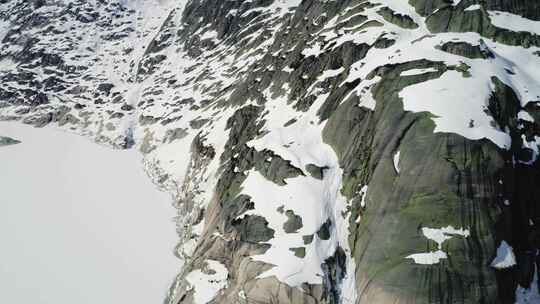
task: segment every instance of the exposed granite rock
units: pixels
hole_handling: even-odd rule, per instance
[[[478,45],[472,45],[468,43],[464,42],[447,42],[440,46],[440,49],[446,52],[457,55],[473,59],[484,59],[493,58],[494,56],[490,51],[486,49],[482,49],[482,47]]]
[[[323,180],[324,169],[326,168],[319,167],[313,164],[307,164],[305,168],[309,173],[309,174],[315,178]]]
[[[6,146],[18,144],[21,142],[17,140],[9,137],[1,136],[0,137],[0,147],[2,146]]]
[[[283,225],[283,230],[287,233],[296,233],[299,229],[303,227],[302,220],[302,218],[294,213],[295,212],[291,210],[287,210],[285,213],[288,219],[287,220]]]

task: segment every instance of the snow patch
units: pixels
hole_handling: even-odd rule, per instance
[[[528,19],[518,15],[506,12],[498,11],[488,11],[489,16],[493,25],[500,28],[507,29],[512,31],[521,32],[529,32],[535,34],[540,35],[540,21],[536,21]]]
[[[324,143],[321,133],[325,125],[315,123],[318,119],[317,112],[329,94],[318,94],[314,104],[307,112],[299,113],[288,102],[286,96],[273,96],[268,89],[262,92],[269,101],[265,106],[270,112],[265,116],[264,135],[246,144],[260,151],[267,149],[271,150],[297,168],[305,168],[309,163],[326,168],[322,181],[308,176],[300,176],[286,180],[287,184],[281,186],[266,179],[258,172],[253,170],[246,172],[247,177],[242,186],[242,194],[249,195],[254,203],[254,209],[247,211],[244,215],[253,214],[263,216],[268,222],[268,227],[274,230],[274,238],[268,241],[271,246],[264,254],[253,256],[252,258],[275,266],[262,274],[258,278],[274,276],[280,281],[292,287],[300,287],[304,283],[321,284],[325,274],[321,266],[327,258],[334,255],[338,246],[344,250],[347,259],[344,271],[346,275],[340,283],[339,289],[344,303],[356,303],[355,274],[356,267],[348,243],[350,212],[348,208],[349,203],[341,193],[343,173],[336,154],[330,146]],[[281,206],[301,217],[303,226],[296,233],[285,233],[283,226],[288,218],[276,210]],[[329,239],[320,239],[316,233],[327,221],[331,222]],[[289,249],[305,247],[305,256],[299,258]],[[303,236],[314,235],[311,243],[305,244]],[[294,124],[284,128],[284,124],[292,118],[298,120]]]
[[[210,30],[212,31],[207,31],[202,35],[200,37],[201,40],[205,40],[208,39],[212,40],[217,38],[218,37],[218,33],[214,30]]]
[[[503,269],[511,267],[515,265],[516,265],[516,258],[514,254],[513,249],[507,242],[503,240],[499,246],[497,250],[497,255],[494,259],[491,264],[492,267],[499,269]]]
[[[456,229],[450,225],[446,227],[438,228],[433,228],[423,227],[422,232],[426,238],[435,241],[438,245],[438,250],[424,253],[412,254],[406,257],[407,258],[413,259],[415,263],[420,264],[428,265],[429,264],[435,264],[439,263],[441,259],[447,258],[447,254],[442,250],[442,246],[443,242],[455,236],[469,237],[470,233],[468,229]]]
[[[535,270],[533,280],[529,288],[525,288],[519,285],[516,290],[516,304],[535,304],[540,303],[540,295],[538,285],[538,270],[535,265]]]
[[[194,291],[194,304],[205,304],[209,302],[218,295],[219,291],[227,287],[228,269],[221,263],[214,260],[206,260],[207,266],[204,272],[200,269],[190,272],[186,277],[187,282],[190,284]]]
[[[366,202],[368,187],[367,185],[366,185],[362,187],[359,194],[361,197],[361,207],[366,207]]]
[[[394,167],[397,173],[399,173],[400,172],[399,168],[400,156],[400,151],[398,151],[394,154],[393,161]]]
[[[464,11],[472,11],[479,10],[483,7],[482,6],[478,4],[473,4],[475,5],[470,5],[470,6],[464,9]]]
[[[471,83],[475,83],[474,79],[462,77],[458,71],[447,71],[440,78],[420,83],[404,88],[398,95],[403,98],[404,110],[415,112],[429,112],[435,115],[432,119],[436,122],[435,132],[455,133],[472,140],[487,138],[502,148],[510,148],[511,141],[510,136],[506,133],[493,127],[496,122],[486,113],[488,98],[492,91],[491,84],[481,81],[476,82],[475,90],[464,90],[463,87],[470,87]],[[474,100],[484,102],[470,102]]]
[[[333,70],[325,70],[322,75],[319,76],[317,80],[320,81],[322,81],[328,78],[336,77],[337,76],[341,74],[344,70],[344,69],[342,66],[341,68]]]
[[[437,229],[438,228],[432,228],[422,227],[422,231],[425,237],[434,241],[438,244],[439,248],[441,247],[443,242],[451,238],[455,235],[466,237],[468,237],[470,234],[469,230],[465,229],[456,229],[450,225],[446,227]]]
[[[523,110],[522,109],[519,113],[518,111],[518,119],[525,121],[534,123],[535,121],[533,117],[527,112]]]
[[[439,263],[441,259],[445,259],[447,258],[447,254],[441,250],[436,250],[438,251],[423,253],[413,254],[408,256],[407,258],[409,258],[413,259],[416,264],[428,265],[435,264]]]

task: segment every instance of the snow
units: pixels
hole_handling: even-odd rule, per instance
[[[451,238],[455,235],[466,237],[470,236],[470,232],[466,229],[456,229],[451,226],[440,228],[432,228],[422,227],[422,231],[425,237],[434,241],[438,244],[439,248],[441,247],[443,242]]]
[[[463,10],[465,11],[472,11],[479,10],[483,7],[482,6],[478,4],[475,4],[471,5],[468,7]]]
[[[383,37],[396,40],[394,45],[384,49],[371,48],[365,58],[352,65],[347,79],[342,83],[349,83],[360,78],[360,85],[350,93],[360,97],[360,106],[375,110],[375,100],[368,94],[375,81],[368,77],[379,67],[385,65],[398,64],[416,60],[428,60],[436,62],[442,62],[448,66],[460,66],[468,68],[468,73],[461,73],[455,70],[448,70],[440,78],[408,86],[399,93],[406,111],[431,113],[436,126],[434,132],[455,133],[472,140],[487,139],[502,148],[508,148],[510,144],[510,136],[500,129],[486,110],[489,98],[494,88],[491,78],[496,77],[515,91],[524,106],[530,102],[534,102],[540,98],[540,82],[537,75],[540,63],[532,50],[502,44],[485,39],[476,33],[442,33],[432,36],[425,23],[425,18],[417,14],[412,6],[403,1],[377,0],[372,2],[387,6],[398,13],[408,15],[420,26],[415,30],[402,29],[386,21],[375,12],[381,7],[377,6],[365,9],[359,13],[369,19],[365,22],[376,21],[381,23],[385,26],[366,28],[353,34],[340,32],[335,28],[346,18],[334,17],[319,33],[328,43],[324,50],[337,48],[347,41],[372,44],[378,37]],[[459,41],[477,45],[492,52],[496,57],[488,59],[471,59],[441,51],[437,46],[449,41]],[[425,72],[420,70],[404,72],[401,76],[405,76]],[[465,90],[469,87],[474,87],[476,90]],[[354,14],[346,16],[352,19]]]
[[[363,82],[363,86],[362,89],[351,92],[351,94],[356,93],[360,100],[359,105],[361,107],[363,107],[371,110],[374,111],[376,106],[376,101],[372,93],[372,88],[382,79],[378,76],[377,76],[372,79]],[[345,99],[345,100],[350,97],[348,95]]]
[[[492,260],[491,266],[497,269],[503,269],[511,267],[515,265],[516,265],[516,258],[514,254],[513,249],[507,242],[503,240],[497,249],[497,254],[493,261]]]
[[[176,183],[175,187],[183,182],[185,176],[188,170],[188,166],[190,162],[191,152],[191,144],[196,134],[189,134],[185,137],[177,140],[169,144],[159,146],[147,156],[147,159],[153,161],[159,161],[163,169],[167,171],[167,173]]]
[[[218,33],[214,30],[210,31],[208,31],[203,34],[200,38],[201,40],[212,39],[216,39],[218,37]]]
[[[534,123],[535,121],[533,117],[527,112],[523,110],[522,109],[519,113],[518,111],[518,119],[525,121]]]
[[[308,177],[299,177],[287,180],[287,185],[280,186],[269,181],[256,171],[250,171],[246,180],[242,185],[242,193],[250,196],[255,204],[255,209],[246,213],[264,216],[268,222],[268,226],[275,231],[274,238],[269,241],[271,248],[262,255],[251,256],[255,260],[262,261],[275,266],[257,277],[264,278],[274,276],[279,280],[293,287],[299,287],[305,282],[312,284],[321,284],[323,275],[321,264],[334,253],[339,244],[349,254],[350,250],[346,241],[348,234],[348,221],[342,214],[345,210],[346,203],[340,192],[342,171],[339,167],[333,166],[325,171],[325,176],[323,181]],[[344,303],[353,303],[356,298],[354,273],[355,265],[350,256],[347,260],[347,274],[342,284]],[[287,218],[276,210],[283,204],[286,210],[292,210],[303,219],[303,226],[297,233],[285,233],[282,228]],[[332,219],[331,236],[330,240],[319,239],[316,234],[320,227],[328,218]],[[306,247],[306,256],[302,258],[296,257],[288,248]],[[305,245],[301,236],[315,234],[314,240],[309,244]]]
[[[306,57],[312,56],[317,57],[321,54],[323,53],[320,43],[316,42],[314,45],[309,48],[307,48],[302,51],[302,55],[303,55]]]
[[[267,242],[273,246],[262,255],[253,256],[254,260],[262,261],[276,266],[258,277],[262,278],[274,276],[291,286],[299,286],[305,282],[312,284],[321,284],[323,275],[320,263],[335,252],[335,243],[325,240],[321,240],[316,237],[311,244],[305,245],[302,238],[303,235],[315,234],[328,217],[322,198],[324,194],[323,182],[309,177],[299,177],[287,180],[287,185],[281,186],[267,180],[257,171],[250,171],[247,179],[242,185],[243,189],[242,193],[250,196],[255,204],[255,209],[244,214],[253,214],[264,216],[269,223],[268,226],[275,231],[274,238]],[[303,219],[303,227],[299,229],[297,233],[285,233],[283,226],[287,219],[285,215],[280,214],[277,210],[283,204],[286,210],[292,210]],[[297,257],[288,249],[306,246],[306,256],[302,258]],[[305,208],[306,204],[311,208]]]
[[[436,250],[438,251],[423,253],[413,254],[408,256],[407,258],[409,258],[413,259],[416,264],[428,265],[435,264],[439,263],[441,259],[445,259],[447,258],[447,254],[441,250]]]
[[[244,290],[242,290],[238,292],[238,297],[242,299],[247,300],[247,298],[246,294]]]
[[[446,259],[447,255],[442,249],[442,245],[446,240],[450,239],[455,236],[469,237],[470,233],[468,229],[456,229],[450,225],[446,227],[438,228],[433,228],[423,227],[422,230],[423,235],[428,239],[435,241],[438,245],[438,249],[434,251],[427,252],[408,255],[406,258],[413,259],[416,264],[430,265],[439,263],[441,259]]]
[[[535,304],[540,303],[540,295],[538,287],[538,270],[535,265],[535,270],[533,280],[529,288],[524,288],[518,284],[516,291],[516,304]]]
[[[321,284],[324,274],[321,266],[325,260],[334,254],[339,245],[347,255],[345,269],[346,275],[340,287],[344,304],[356,302],[355,273],[356,267],[349,248],[348,233],[350,212],[348,208],[349,203],[341,194],[343,172],[339,165],[337,156],[331,147],[324,143],[321,135],[324,124],[317,124],[317,111],[329,94],[318,95],[312,107],[307,112],[297,113],[285,96],[273,96],[268,89],[261,93],[270,101],[265,105],[268,112],[262,132],[263,136],[247,143],[247,145],[259,151],[269,149],[298,168],[304,169],[308,163],[327,168],[321,181],[308,175],[286,179],[286,185],[281,186],[266,179],[256,170],[246,171],[247,177],[241,186],[241,193],[250,196],[254,204],[254,209],[246,212],[240,217],[252,214],[262,216],[267,220],[269,228],[274,229],[274,238],[268,241],[271,246],[264,254],[252,256],[254,260],[265,262],[275,266],[261,274],[258,278],[274,277],[290,286],[300,288],[303,283]],[[303,227],[294,233],[285,233],[283,225],[288,218],[276,210],[283,205],[285,210],[291,210],[302,218]],[[330,240],[319,239],[316,233],[327,220],[331,221]],[[305,258],[296,257],[290,248],[305,247]],[[315,234],[311,244],[304,244],[303,236]],[[297,119],[296,123],[287,127],[283,125],[292,118]]]
[[[206,260],[207,265],[208,265],[204,272],[198,269],[191,272],[186,276],[186,281],[190,284],[194,291],[194,304],[205,304],[211,301],[219,292],[221,290],[227,286],[228,269],[221,263],[214,260]]]
[[[510,30],[519,32],[522,31],[526,32],[530,32],[534,34],[540,35],[540,21],[536,21],[528,19],[518,15],[506,12],[498,11],[488,11],[492,24],[497,27]]]
[[[320,81],[322,81],[328,78],[336,77],[337,76],[341,74],[345,69],[342,66],[341,68],[332,70],[325,70],[322,75],[319,76],[317,80]]]
[[[375,110],[376,102],[373,96],[371,91],[371,87],[369,87],[366,92],[365,94],[360,96],[360,101],[359,106],[362,107],[372,110]]]
[[[18,64],[14,62],[9,58],[2,58],[4,59],[0,59],[0,72],[7,72],[12,71],[17,69]]]
[[[525,134],[521,134],[522,142],[522,147],[528,149],[532,150],[532,156],[530,160],[525,162],[520,160],[519,162],[522,163],[526,164],[531,165],[537,160],[540,154],[540,137],[536,136],[534,136],[534,140],[528,141]]]
[[[9,28],[10,24],[9,20],[5,20],[4,19],[0,20],[0,41],[2,41],[8,33],[9,32]]]
[[[181,265],[171,252],[177,240],[173,221],[174,210],[170,205],[170,196],[157,190],[143,170],[138,152],[113,150],[88,141],[82,137],[48,128],[36,129],[22,124],[1,122],[0,134],[20,140],[20,144],[0,148],[0,164],[2,168],[0,182],[3,186],[0,201],[0,238],[2,242],[0,258],[0,303],[16,303],[65,304],[75,302],[85,304],[139,303],[144,304],[161,302]]]
[[[369,186],[365,185],[361,188],[359,195],[361,196],[361,207],[366,207],[366,202],[368,187]]]
[[[436,124],[435,132],[446,132],[459,134],[469,139],[476,140],[484,138],[488,138],[500,147],[505,148],[510,147],[511,141],[510,136],[501,130],[493,128],[494,120],[484,112],[487,108],[488,97],[491,93],[492,89],[489,83],[478,83],[474,90],[463,90],[475,82],[468,78],[463,78],[458,71],[447,71],[440,78],[424,82],[404,88],[398,95],[403,98],[404,108],[407,111],[418,112],[429,112],[437,116],[432,118]],[[473,100],[482,102],[470,102]]]
[[[400,151],[398,151],[394,154],[393,161],[394,167],[397,173],[399,174],[400,171],[399,168],[400,155]]]

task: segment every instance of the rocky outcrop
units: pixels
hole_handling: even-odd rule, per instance
[[[0,148],[1,146],[5,146],[14,145],[19,143],[21,142],[17,140],[9,137],[0,136]]]

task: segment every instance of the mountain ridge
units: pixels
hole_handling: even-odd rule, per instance
[[[39,126],[55,124],[116,148],[138,148],[145,156],[145,166],[153,181],[174,194],[180,240],[176,254],[185,261],[184,269],[172,286],[166,303],[474,303],[515,303],[517,286],[529,287],[536,272],[538,243],[537,213],[535,205],[539,143],[536,107],[540,101],[540,36],[530,25],[540,25],[540,7],[532,1],[456,0],[282,1],[278,0],[226,1],[211,0],[173,1],[6,1],[0,2],[0,33],[5,32],[0,47],[0,118]],[[512,248],[517,264],[500,270],[489,267],[503,241]]]

